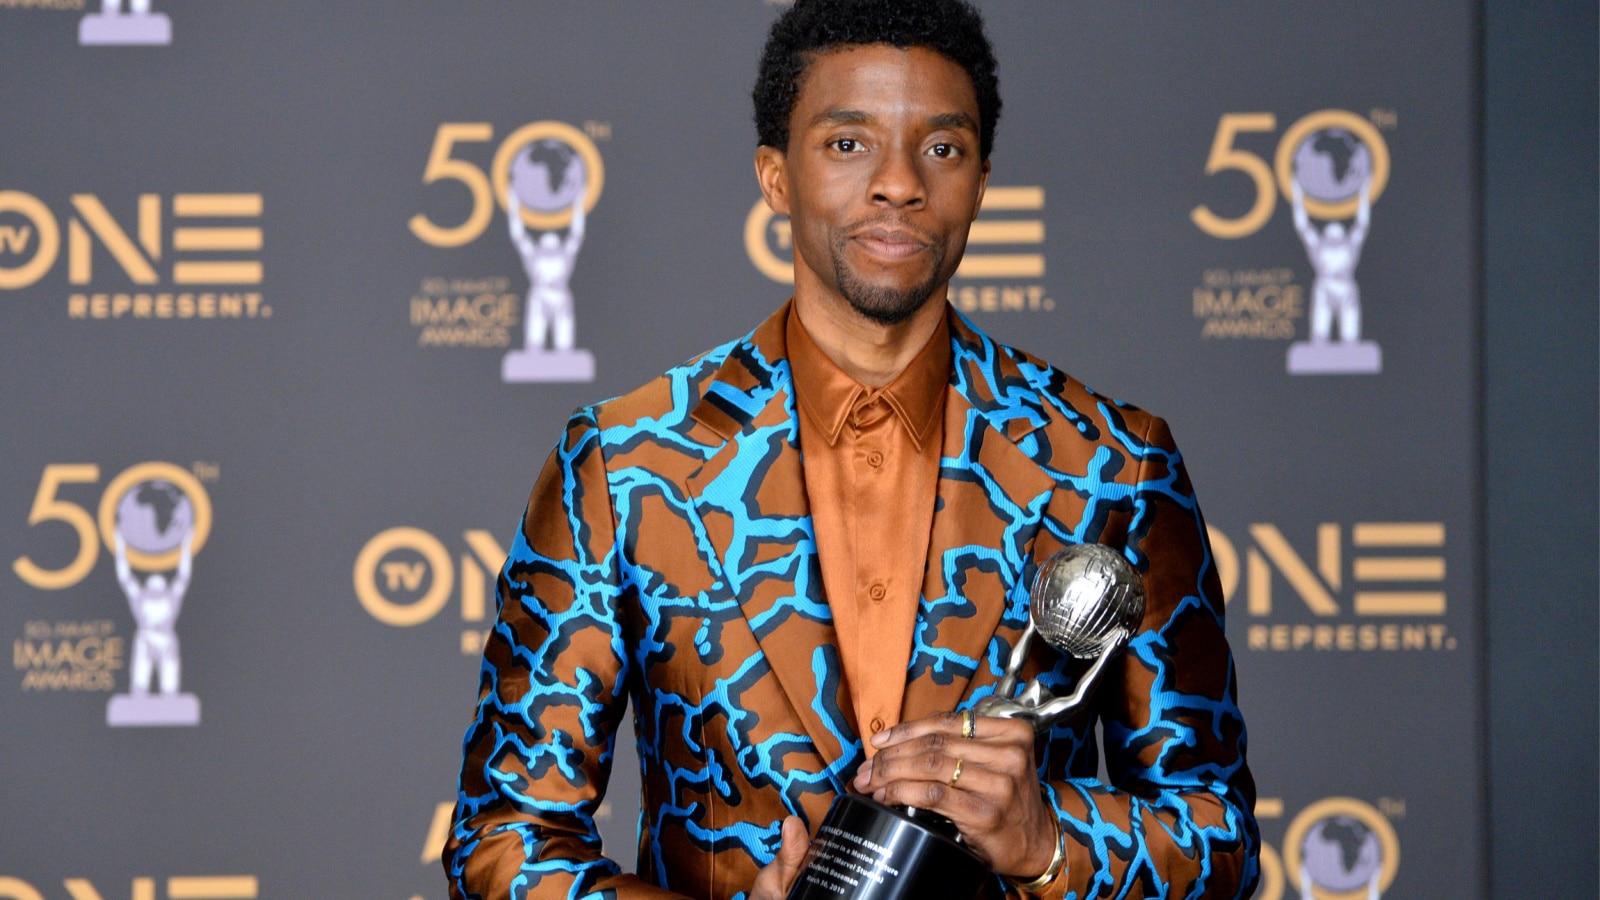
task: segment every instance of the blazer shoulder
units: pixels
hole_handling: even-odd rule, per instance
[[[1138,406],[1093,389],[1063,370],[1021,349],[1001,344],[1001,350],[1011,358],[1031,388],[1038,393],[1042,406],[1050,413],[1047,429],[1058,434],[1066,432],[1097,442],[1115,438],[1115,433],[1125,433],[1141,443],[1146,436],[1165,431],[1165,423],[1156,415]]]
[[[647,421],[671,427],[681,425],[687,420],[727,357],[741,341],[735,339],[698,355],[656,377],[627,393],[589,406],[579,411],[592,416],[597,426],[604,431],[633,428]]]

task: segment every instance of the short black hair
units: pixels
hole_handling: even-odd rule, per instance
[[[934,50],[962,67],[971,79],[980,112],[980,157],[988,160],[1001,108],[996,61],[979,12],[966,0],[798,0],[774,22],[761,59],[753,96],[758,143],[785,151],[789,141],[789,120],[798,98],[799,82],[808,64],[820,53],[850,45],[886,44],[901,48],[919,47]]]

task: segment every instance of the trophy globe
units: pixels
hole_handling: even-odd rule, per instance
[[[1357,197],[1363,184],[1372,177],[1374,169],[1372,152],[1360,138],[1343,128],[1329,127],[1314,131],[1299,142],[1293,153],[1294,177],[1308,198],[1328,204],[1342,203]]]
[[[1369,897],[1376,898],[1384,862],[1381,842],[1376,834],[1365,824],[1355,817],[1341,814],[1329,816],[1318,821],[1308,830],[1302,842],[1300,879],[1303,897],[1312,897],[1316,888],[1335,893],[1348,893],[1366,889]]]
[[[1142,617],[1145,595],[1139,575],[1120,553],[1098,544],[1078,544],[1052,555],[1041,568],[1030,596],[1031,614],[1041,637],[1055,649],[1079,659],[1096,658],[1110,648],[1119,647],[1130,637]]]
[[[570,145],[556,138],[546,137],[530,142],[517,151],[510,166],[510,184],[522,207],[544,214],[555,214],[571,208],[591,179],[583,157]]]
[[[151,479],[132,485],[116,503],[117,529],[129,548],[149,556],[160,556],[179,548],[185,536],[194,531],[195,515],[193,504],[189,497],[175,485],[161,479]]]

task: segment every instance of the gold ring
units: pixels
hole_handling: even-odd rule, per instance
[[[969,740],[973,738],[975,734],[975,716],[972,710],[968,709],[963,711],[962,737]]]
[[[963,765],[963,760],[958,757],[956,763],[953,773],[948,782],[949,787],[955,787],[962,773]]]

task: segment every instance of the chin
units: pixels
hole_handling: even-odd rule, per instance
[[[868,281],[836,261],[835,271],[839,292],[854,310],[865,318],[883,325],[894,325],[909,319],[931,302],[940,285],[938,267],[918,278],[887,279],[883,281]]]
[[[841,292],[852,308],[861,315],[879,324],[892,325],[909,319],[925,307],[933,298],[934,292],[932,284],[916,285],[912,287],[856,284],[848,285],[841,283]]]

